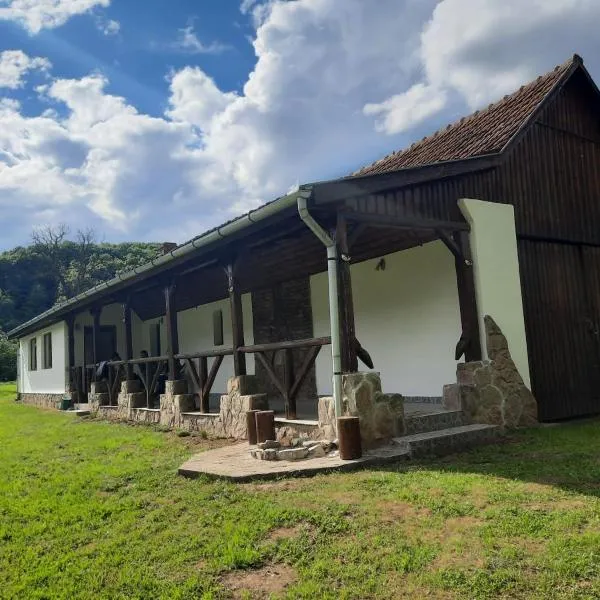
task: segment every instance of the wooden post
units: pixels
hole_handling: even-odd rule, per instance
[[[247,433],[248,441],[250,445],[256,445],[257,443],[256,414],[260,411],[256,410],[250,410],[246,412]]]
[[[200,357],[199,362],[199,370],[200,394],[200,411],[204,413],[209,413],[209,394],[205,394],[204,391],[207,384],[208,378],[208,362],[207,357]]]
[[[126,302],[122,305],[123,311],[123,318],[125,338],[125,360],[129,361],[133,359],[132,323],[131,314],[132,312],[130,304],[130,299],[128,298]],[[133,372],[131,364],[127,362],[125,370],[125,377],[127,381],[133,379]]]
[[[79,392],[80,390],[76,388],[77,379],[75,376],[75,332],[74,334],[75,316],[71,314],[67,316],[66,320],[68,331],[68,365],[69,373],[68,377],[69,387],[71,392]]]
[[[338,287],[341,357],[342,372],[358,372],[357,347],[355,341],[356,336],[350,268],[350,251],[347,230],[347,221],[342,213],[338,213],[335,237],[338,246],[340,259],[338,266]]]
[[[256,422],[257,444],[269,440],[276,440],[274,424],[274,411],[269,410],[267,411],[258,411],[255,416]]]
[[[168,379],[174,381],[178,376],[178,371],[176,367],[176,360],[174,356],[179,353],[178,325],[177,324],[177,314],[175,306],[175,290],[176,288],[174,280],[164,288],[165,300],[165,315],[167,335]]]
[[[99,359],[100,351],[100,338],[99,334],[100,328],[100,319],[102,308],[96,307],[90,310],[93,317],[93,327],[92,331],[93,343],[93,360],[94,368],[92,376],[92,381],[96,382],[97,364]]]
[[[296,398],[291,394],[294,383],[294,366],[293,351],[290,349],[284,349],[284,386],[286,391],[285,400],[285,410],[287,419],[296,419],[297,410],[296,409]]]
[[[362,449],[359,418],[354,416],[346,416],[337,418],[337,425],[339,452],[341,460],[351,460],[361,458],[362,454]]]
[[[244,338],[243,315],[241,297],[238,289],[234,271],[234,263],[232,260],[225,269],[228,281],[228,289],[230,300],[232,328],[232,333],[234,368],[234,374],[237,376],[246,375],[246,361],[245,354],[237,350],[244,345]]]
[[[455,257],[455,265],[462,329],[462,335],[456,350],[455,357],[456,361],[464,354],[466,362],[479,361],[482,357],[478,312],[475,288],[474,270],[468,232],[462,231],[453,233],[453,239],[459,250],[461,255]]]

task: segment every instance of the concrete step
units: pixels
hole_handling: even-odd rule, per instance
[[[466,417],[462,411],[457,410],[455,411],[438,411],[424,414],[406,415],[405,422],[405,435],[409,435],[442,430],[454,427],[458,427],[466,424]]]
[[[495,441],[500,436],[500,428],[494,425],[476,424],[471,424],[434,431],[420,433],[394,438],[394,442],[402,446],[409,451],[411,456],[438,455],[450,454],[465,449]]]

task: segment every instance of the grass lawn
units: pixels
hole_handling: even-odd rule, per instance
[[[149,599],[286,597],[293,598],[600,598],[600,421],[542,428],[514,435],[506,444],[440,460],[404,464],[399,467],[258,484],[234,484],[180,478],[175,468],[193,453],[209,447],[211,442],[194,436],[185,438],[143,427],[110,424],[15,404],[13,386],[0,387],[0,599]]]

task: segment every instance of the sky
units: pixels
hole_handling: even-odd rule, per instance
[[[183,241],[293,189],[297,184],[343,176],[499,98],[578,53],[600,83],[600,0],[142,0],[0,0],[0,250],[29,242],[33,228],[64,223],[72,230],[93,227],[101,241]]]

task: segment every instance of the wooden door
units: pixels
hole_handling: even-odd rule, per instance
[[[538,401],[540,420],[553,420],[600,412],[600,273],[594,273],[595,265],[600,267],[600,255],[587,253],[580,246],[537,241],[519,240],[519,255],[530,368],[533,392]]]

